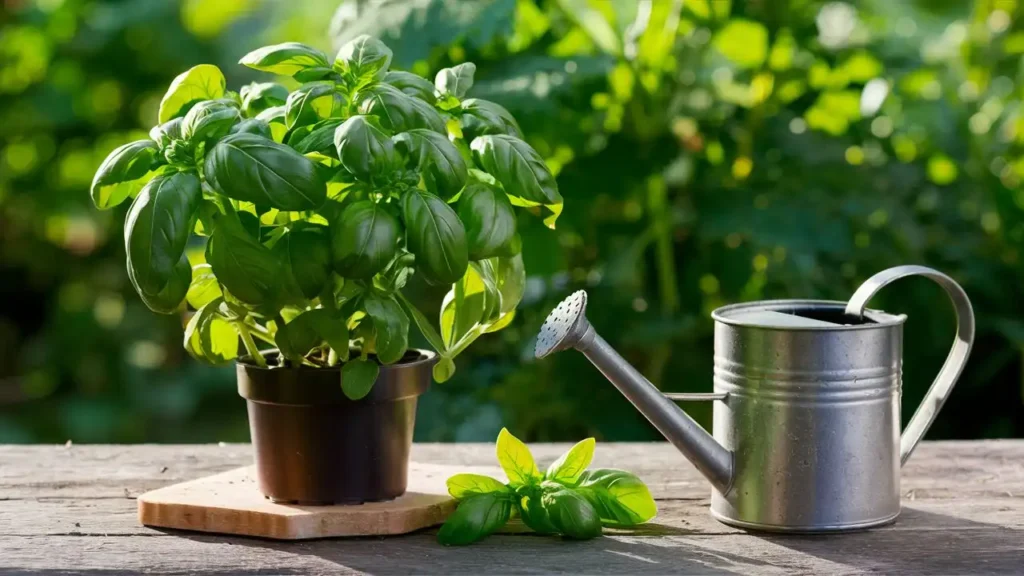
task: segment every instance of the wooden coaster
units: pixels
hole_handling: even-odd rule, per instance
[[[455,503],[447,493],[445,482],[448,477],[468,470],[464,467],[410,463],[408,492],[395,500],[357,505],[305,506],[273,503],[259,492],[256,485],[254,465],[223,473],[150,491],[138,497],[138,516],[141,523],[150,526],[291,540],[327,537],[385,535],[401,534],[441,524],[455,508]]]

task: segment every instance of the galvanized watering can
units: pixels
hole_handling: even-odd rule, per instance
[[[579,350],[688,458],[713,485],[711,512],[719,521],[742,528],[786,532],[824,532],[860,529],[893,522],[900,512],[900,469],[934,420],[965,365],[974,337],[974,315],[967,295],[957,283],[940,272],[920,266],[902,266],[883,271],[864,282],[848,303],[810,300],[777,300],[733,305],[715,309],[714,393],[664,395],[601,339],[585,317],[586,293],[580,290],[565,300],[549,315],[538,338],[535,353],[538,358],[571,347]],[[957,333],[952,349],[922,403],[901,436],[900,411],[902,360],[902,327],[907,317],[864,308],[873,295],[889,283],[913,274],[930,278],[942,286],[951,298],[957,317]],[[681,400],[715,400],[713,437],[673,402]]]

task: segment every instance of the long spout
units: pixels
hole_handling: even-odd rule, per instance
[[[656,428],[665,437],[724,495],[728,490],[732,479],[732,454],[724,448],[705,430],[628,363],[597,333],[585,317],[586,293],[580,290],[562,302],[549,316],[538,339],[535,355],[539,358],[556,351],[571,348],[580,350]]]

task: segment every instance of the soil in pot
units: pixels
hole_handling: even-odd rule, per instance
[[[315,368],[306,366],[262,368],[243,360],[237,363],[238,392],[247,402],[251,439],[254,447],[259,490],[275,502],[311,505],[352,504],[393,499],[405,492],[418,395],[426,391],[431,381],[431,368],[438,358],[434,352],[411,349],[399,362],[381,367],[378,379],[368,396],[354,402],[341,392],[341,367]],[[276,363],[277,351],[264,352],[270,366]]]

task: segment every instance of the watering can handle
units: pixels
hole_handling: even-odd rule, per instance
[[[945,274],[923,266],[908,265],[887,269],[871,277],[860,286],[847,304],[846,315],[861,317],[868,302],[880,289],[896,280],[909,276],[924,276],[934,281],[944,288],[953,303],[957,322],[956,339],[940,371],[902,435],[900,446],[900,457],[901,465],[906,462],[935,419],[964,368],[973,343],[975,328],[974,314],[968,296],[956,282]]]

